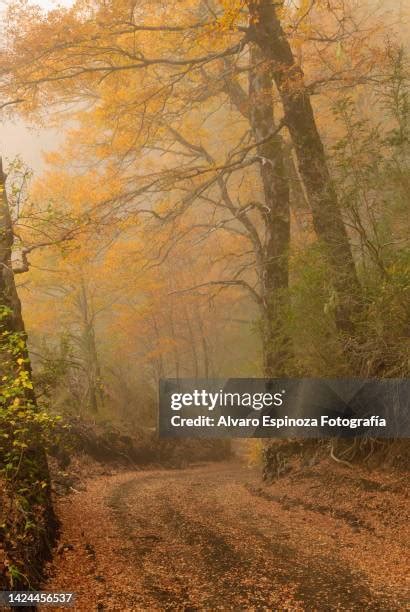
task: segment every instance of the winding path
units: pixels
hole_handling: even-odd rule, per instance
[[[245,468],[228,463],[214,464],[174,471],[129,472],[89,480],[86,491],[75,494],[62,502],[63,540],[44,589],[51,590],[67,588],[78,592],[76,610],[317,610],[400,610],[384,593],[371,592],[368,582],[359,570],[348,566],[339,553],[338,546],[329,528],[321,530],[320,515],[316,516],[316,536],[312,537],[312,526],[305,523],[314,519],[314,512],[285,508],[259,491],[256,475]]]

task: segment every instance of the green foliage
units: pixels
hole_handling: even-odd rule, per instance
[[[388,63],[390,70],[383,80],[379,89],[379,94],[383,110],[393,119],[395,124],[387,133],[387,141],[392,147],[399,148],[410,144],[409,120],[410,118],[410,92],[409,88],[410,80],[410,75],[407,56],[404,48],[395,46],[391,43],[388,43],[386,51],[387,51]]]
[[[334,146],[332,157],[336,184],[344,210],[354,249],[363,292],[363,316],[359,326],[360,334],[352,348],[357,352],[358,374],[372,376],[405,376],[409,373],[408,348],[408,310],[410,282],[410,252],[408,246],[409,227],[410,151],[410,75],[407,59],[403,49],[389,45],[387,51],[388,69],[374,93],[384,120],[376,124],[364,116],[352,99],[343,99],[336,104],[334,110],[337,121],[343,127],[344,135]]]
[[[5,545],[6,549],[16,548],[18,542],[22,546],[29,546],[39,525],[38,515],[48,506],[49,492],[48,472],[45,457],[45,448],[54,441],[54,431],[59,418],[52,417],[36,405],[27,353],[25,334],[18,332],[10,332],[6,323],[11,314],[10,310],[3,306],[0,310],[0,359],[1,367],[0,402],[0,477],[3,487],[3,492],[10,501],[0,520],[0,539]],[[18,577],[12,573],[13,564],[8,565],[9,580],[12,585]]]
[[[40,394],[41,392],[43,403],[45,398],[49,399],[57,388],[62,384],[67,384],[66,378],[74,361],[72,353],[72,348],[68,337],[64,334],[59,338],[59,342],[56,346],[51,344],[43,337],[39,348],[40,352],[36,356],[34,375],[35,386]]]
[[[410,301],[410,251],[403,250],[390,257],[385,269],[385,275],[369,274],[363,275],[362,281],[365,291],[365,296],[367,303],[367,316],[362,323],[362,335],[364,340],[357,348],[362,365],[362,374],[389,377],[407,377],[410,371],[409,346],[408,342],[409,330],[408,305]]]
[[[331,278],[323,251],[319,244],[314,244],[292,255],[291,262],[291,271],[292,283],[290,293],[289,310],[287,320],[288,334],[293,338],[296,366],[296,371],[294,375],[305,376],[341,376],[347,374],[348,365],[343,354],[343,345],[337,333],[334,314],[337,306],[337,298],[331,282]]]
[[[406,56],[402,49],[390,46],[387,51],[388,69],[376,88],[369,94],[375,99],[375,105],[370,115],[365,114],[362,106],[349,97],[340,99],[334,106],[335,118],[343,132],[330,151],[334,179],[353,250],[362,291],[361,295],[354,298],[362,303],[354,337],[343,337],[337,330],[334,323],[337,297],[332,287],[332,279],[321,245],[317,243],[293,251],[290,263],[291,284],[288,315],[284,317],[283,331],[293,339],[296,374],[307,376],[342,376],[346,375],[388,377],[407,376],[410,370],[408,339],[409,333],[408,304],[410,300],[410,251],[408,247],[410,190],[410,79]],[[347,364],[346,348],[351,359]]]

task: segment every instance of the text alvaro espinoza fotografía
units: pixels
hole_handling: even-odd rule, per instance
[[[223,380],[166,379],[160,381],[159,414],[159,432],[162,437],[206,437],[210,438],[237,437],[300,437],[305,438],[367,436],[389,438],[410,437],[409,399],[410,395],[409,379],[236,379],[232,378]]]

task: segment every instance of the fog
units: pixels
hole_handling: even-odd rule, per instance
[[[20,119],[12,123],[8,121],[7,123],[2,125],[0,136],[0,154],[7,160],[13,160],[17,155],[21,157],[26,164],[36,173],[40,173],[44,165],[43,152],[54,149],[60,141],[56,130],[37,129],[28,125]]]
[[[19,155],[27,165],[33,169],[36,174],[40,173],[44,167],[43,153],[54,149],[61,140],[58,136],[57,130],[39,129],[29,125],[22,120],[17,119],[13,121],[8,120],[1,125],[0,138],[0,154],[6,159],[10,160]],[[37,0],[36,4],[47,10],[55,8],[59,6],[69,6],[74,3],[70,0]]]

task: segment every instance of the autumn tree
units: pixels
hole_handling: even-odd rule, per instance
[[[301,179],[299,194],[305,197],[311,209],[314,229],[327,258],[335,294],[334,305],[336,325],[343,334],[352,335],[360,310],[361,290],[348,236],[311,101],[312,83],[306,84],[298,56],[300,38],[313,39],[324,48],[331,43],[344,44],[357,33],[340,30],[339,8],[322,9],[322,14],[335,14],[335,33],[324,33],[304,28],[314,6],[302,5],[297,11],[260,1],[247,3],[225,2],[213,5],[184,3],[165,7],[157,2],[130,7],[128,3],[102,4],[50,12],[45,22],[34,8],[29,16],[13,9],[10,32],[12,44],[7,67],[14,74],[12,93],[25,98],[25,112],[73,102],[81,128],[74,133],[70,155],[71,160],[100,160],[102,181],[116,180],[118,190],[92,210],[95,218],[146,217],[159,224],[168,223],[174,232],[183,228],[181,236],[202,234],[203,240],[213,232],[242,235],[244,242],[243,258],[230,278],[212,279],[210,287],[243,287],[258,304],[262,320],[266,374],[292,372],[292,351],[290,339],[282,332],[281,311],[287,304],[289,241],[289,178],[294,185]],[[285,160],[281,135],[287,131],[297,159],[298,172]],[[197,220],[189,229],[180,219],[195,206]],[[232,127],[230,105],[236,108],[241,116]],[[216,136],[216,124],[223,125],[224,141]],[[277,120],[273,116],[273,99],[278,98]],[[255,199],[250,186],[259,174]],[[171,253],[176,240],[172,237],[167,253]],[[334,81],[334,75],[327,75],[325,81]],[[164,22],[172,11],[173,21]],[[343,83],[343,73],[336,79]]]
[[[1,508],[1,525],[3,549],[8,570],[1,580],[4,587],[24,584],[24,574],[13,559],[18,549],[28,563],[33,563],[33,554],[43,553],[52,532],[53,521],[49,475],[46,454],[46,446],[54,421],[39,408],[33,386],[31,364],[27,348],[27,341],[20,300],[17,291],[12,265],[13,230],[12,217],[6,192],[6,176],[0,159],[0,370],[1,374],[0,397],[0,475],[3,493],[8,499],[7,506]]]

